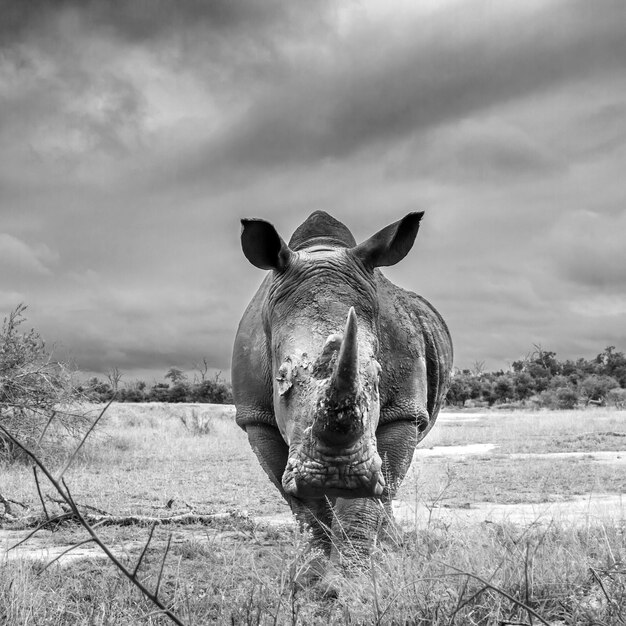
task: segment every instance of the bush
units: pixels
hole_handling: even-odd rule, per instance
[[[190,415],[188,415],[184,412],[179,415],[179,419],[186,430],[191,434],[197,436],[211,434],[214,428],[213,419],[210,414],[204,412],[200,414],[196,409],[192,409]]]
[[[625,408],[620,389],[626,388],[626,356],[610,345],[593,360],[583,359],[560,361],[556,358],[556,353],[535,346],[536,350],[522,359],[513,362],[509,371],[486,372],[483,368],[471,370],[455,370],[447,396],[448,404],[458,406],[485,406],[513,406],[520,402],[536,408],[545,407],[556,409],[572,409],[580,402],[611,405]]]
[[[515,387],[511,377],[504,375],[500,375],[496,380],[493,386],[493,395],[496,402],[503,403],[509,403],[515,396]]]
[[[582,391],[588,402],[603,404],[606,400],[608,394],[610,390],[620,386],[618,382],[614,377],[604,375],[592,374],[584,379],[580,386]]]
[[[575,408],[578,402],[578,395],[575,389],[568,387],[560,387],[556,389],[556,408],[564,410],[571,409]]]
[[[102,403],[110,401],[113,397],[114,393],[110,384],[101,380],[96,377],[94,377],[88,380],[86,384],[82,389],[82,391],[86,399],[91,402]]]
[[[183,403],[189,401],[189,386],[184,382],[176,382],[169,390],[167,401],[173,403]]]
[[[549,389],[542,391],[536,399],[536,404],[541,407],[558,410],[566,410],[576,408],[579,399],[577,391],[571,387],[560,387],[556,389]]]
[[[22,333],[21,328],[26,319],[24,315],[27,306],[20,305],[4,319],[0,335],[0,424],[30,449],[37,448],[44,432],[48,430],[47,442],[53,438],[79,434],[87,419],[68,412],[67,406],[79,397],[71,373],[64,364],[54,361],[39,333],[33,329]],[[0,458],[12,460],[19,457],[19,451],[0,431]],[[55,422],[52,428],[47,428],[53,417]]]
[[[191,401],[196,402],[220,404],[231,404],[233,401],[232,390],[232,386],[228,383],[216,376],[214,380],[205,380],[192,387],[191,392]]]
[[[626,389],[620,388],[619,387],[610,390],[607,394],[606,403],[619,409],[626,409]]]

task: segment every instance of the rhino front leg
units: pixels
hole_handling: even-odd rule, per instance
[[[383,468],[386,484],[382,497],[382,503],[384,510],[381,526],[383,537],[390,539],[395,543],[400,542],[401,532],[395,521],[392,508],[392,501],[410,466],[419,438],[418,425],[413,421],[403,420],[385,424],[378,429],[376,434],[378,451],[383,462]]]
[[[330,556],[331,542],[332,507],[334,502],[326,498],[322,499],[300,499],[287,495],[282,486],[282,476],[287,463],[289,449],[278,430],[274,427],[263,425],[247,425],[246,430],[250,444],[265,472],[287,502],[301,526],[310,529],[312,536],[311,547],[319,549],[326,556]]]

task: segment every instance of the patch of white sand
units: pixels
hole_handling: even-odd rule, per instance
[[[547,524],[551,522],[566,522],[579,526],[601,522],[605,520],[621,521],[626,522],[626,497],[620,494],[593,494],[559,502],[506,504],[487,502],[471,502],[465,508],[428,507],[423,503],[413,504],[398,501],[394,503],[394,513],[398,522],[406,529],[424,526],[428,522],[439,522],[452,525],[468,525],[487,522],[498,523],[509,522],[526,526],[533,524]]]
[[[477,422],[492,415],[485,413],[475,413],[453,412],[440,412],[437,418],[437,421],[447,423],[453,422],[456,423]]]
[[[507,454],[507,458],[514,459],[527,459],[531,460],[536,459],[559,460],[584,458],[588,460],[601,463],[622,464],[626,464],[626,451],[588,451],[586,452],[569,452],[547,453],[517,453]]]
[[[411,503],[394,500],[393,509],[398,523],[406,530],[426,527],[430,524],[438,523],[453,527],[466,526],[481,523],[512,523],[524,526],[535,524],[545,525],[554,522],[565,522],[578,526],[592,525],[608,520],[626,522],[626,497],[619,494],[594,494],[560,502],[508,504],[488,502],[473,502],[464,507],[455,508],[442,506],[429,507],[422,503]],[[29,531],[0,530],[0,564],[15,560],[37,560],[47,563],[58,557],[68,549],[69,545],[46,545],[49,539],[44,532],[14,550],[8,549],[27,535]],[[58,562],[64,565],[79,559],[106,557],[96,545],[86,545],[75,549],[61,557]],[[260,529],[295,525],[295,518],[288,513],[261,517],[254,519]],[[206,530],[177,529],[174,534],[174,542],[195,539],[206,541]],[[115,554],[119,556],[139,553],[144,542],[132,541],[113,547]],[[237,531],[221,531],[216,533],[217,540],[237,539],[241,533]]]
[[[487,454],[497,447],[494,443],[488,443],[482,444],[473,444],[449,446],[434,446],[430,448],[417,448],[414,455],[415,460],[428,457],[449,456],[463,456]]]

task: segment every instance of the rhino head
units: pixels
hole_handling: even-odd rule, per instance
[[[271,224],[263,220],[242,220],[242,248],[247,259],[258,268],[272,271],[261,315],[267,348],[267,367],[271,376],[273,409],[278,429],[290,449],[281,484],[286,494],[300,498],[340,497],[349,498],[382,496],[385,484],[382,460],[377,450],[376,433],[380,415],[380,395],[381,367],[377,292],[375,274],[377,267],[393,265],[404,258],[413,245],[423,213],[412,213],[358,245],[344,226],[326,213],[316,212],[295,232],[288,246]]]

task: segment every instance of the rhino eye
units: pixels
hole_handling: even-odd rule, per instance
[[[292,360],[288,359],[279,367],[276,379],[279,393],[280,396],[284,396],[291,388],[293,386],[292,365],[291,361]]]

